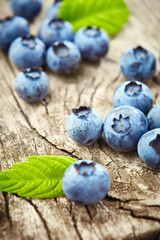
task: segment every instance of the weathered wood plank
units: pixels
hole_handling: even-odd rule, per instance
[[[1,84],[0,107],[0,171],[10,168],[12,164],[23,161],[30,155],[66,155],[81,159],[92,159],[99,162],[108,169],[112,182],[111,190],[108,197],[96,205],[85,207],[71,202],[65,198],[42,200],[23,199],[11,194],[0,194],[0,240],[17,239],[29,240],[34,239],[52,240],[67,239],[107,240],[134,239],[160,239],[160,172],[146,167],[139,158],[136,152],[130,153],[120,153],[109,148],[102,137],[97,143],[89,147],[80,146],[71,140],[66,133],[66,121],[73,107],[81,105],[90,105],[100,113],[104,119],[109,112],[113,109],[112,102],[113,93],[116,87],[125,80],[120,71],[118,62],[122,53],[131,47],[142,45],[152,51],[158,60],[159,54],[159,37],[160,27],[159,20],[160,0],[151,1],[145,0],[127,0],[132,13],[129,23],[122,32],[112,39],[109,53],[99,64],[82,62],[80,68],[72,75],[64,76],[49,72],[50,84],[50,93],[46,100],[39,104],[27,104],[18,97],[14,88],[14,80],[19,71],[9,60],[5,54],[0,51],[0,78]],[[155,105],[160,103],[160,76],[158,67],[156,77],[147,83],[155,97]],[[44,18],[47,7],[51,4],[52,0],[46,0],[41,14],[31,26],[31,33],[36,34],[41,23]],[[8,1],[1,0],[0,16],[6,16],[11,14]]]

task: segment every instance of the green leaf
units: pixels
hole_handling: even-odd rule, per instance
[[[75,32],[81,28],[84,27],[92,26],[96,26],[103,29],[109,34],[114,34],[118,32],[122,29],[123,24],[127,22],[129,14],[129,10],[126,4],[123,0],[68,0],[63,0],[63,2],[60,8],[59,14],[59,18],[61,18],[64,20],[68,21],[73,25]]]
[[[77,161],[75,159],[63,156],[32,156],[28,158],[28,162],[24,162],[13,165],[12,169],[0,172],[0,191],[6,192],[15,193],[22,197],[39,198],[53,198],[57,197],[64,196],[62,185],[62,179],[66,169],[73,163]]]

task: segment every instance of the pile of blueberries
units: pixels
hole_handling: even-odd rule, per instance
[[[115,108],[108,115],[103,123],[102,117],[95,110],[90,107],[84,106],[72,110],[72,113],[69,117],[67,123],[67,130],[70,137],[77,142],[84,145],[91,145],[100,138],[102,132],[104,132],[104,136],[107,143],[113,149],[123,152],[133,151],[137,149],[140,157],[147,165],[153,168],[160,168],[160,104],[152,108],[153,102],[153,96],[148,86],[143,83],[153,76],[156,70],[156,60],[153,54],[148,50],[139,46],[136,48],[131,49],[123,54],[120,60],[120,66],[123,73],[127,78],[132,79],[123,83],[115,90],[113,98],[113,104]]]
[[[11,18],[9,17],[0,21],[0,48],[8,53],[11,60],[14,64],[22,70],[15,80],[15,87],[18,94],[22,99],[28,102],[38,102],[45,98],[49,90],[49,81],[47,75],[41,68],[47,66],[51,71],[64,74],[68,74],[74,71],[78,66],[82,58],[92,61],[96,61],[105,56],[109,48],[109,38],[106,32],[96,27],[87,27],[81,28],[75,35],[74,33],[72,25],[68,22],[58,18],[59,8],[63,0],[58,0],[47,10],[46,19],[41,26],[38,33],[38,37],[29,34],[29,24],[27,20],[33,20],[42,8],[42,0],[11,0],[11,6],[14,12],[17,16]]]
[[[22,70],[17,77],[15,83],[15,87],[18,94],[21,98],[28,102],[37,102],[45,98],[49,90],[49,81],[47,75],[42,69],[46,64],[51,71],[59,73],[71,73],[78,65],[82,58],[92,61],[96,61],[105,56],[109,48],[109,39],[106,32],[96,27],[86,27],[79,30],[75,35],[71,24],[58,18],[58,13],[62,0],[58,0],[47,10],[46,19],[42,24],[39,30],[38,37],[35,37],[29,34],[29,25],[27,20],[33,20],[40,11],[42,6],[42,0],[10,0],[12,9],[17,16],[0,20],[0,48],[8,53],[11,60]],[[147,165],[153,168],[160,168],[160,104],[152,109],[153,99],[151,91],[143,82],[153,77],[156,70],[156,62],[155,58],[151,52],[139,46],[139,47],[131,49],[122,55],[120,62],[120,66],[123,73],[129,80],[120,85],[115,91],[113,99],[114,108],[108,115],[103,123],[102,117],[92,107],[82,106],[73,109],[67,121],[67,131],[70,137],[77,142],[84,145],[90,145],[97,141],[103,132],[106,142],[110,147],[119,151],[126,152],[132,151],[137,149],[140,157]],[[86,205],[95,203],[105,197],[110,188],[110,178],[107,170],[99,164],[89,160],[82,160],[71,165],[66,171],[63,177],[63,189],[67,197],[72,200]]]

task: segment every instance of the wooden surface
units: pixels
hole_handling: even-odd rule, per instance
[[[85,147],[77,144],[68,137],[66,130],[66,121],[73,107],[77,107],[81,105],[89,105],[98,111],[104,119],[113,108],[112,99],[115,88],[125,80],[120,71],[119,60],[122,53],[132,47],[142,45],[154,53],[158,61],[160,46],[160,0],[127,0],[128,4],[132,13],[129,22],[121,33],[111,40],[109,53],[99,64],[82,62],[78,70],[73,75],[63,76],[48,72],[50,80],[50,93],[46,100],[39,104],[28,104],[19,98],[14,89],[14,80],[19,71],[9,60],[5,54],[0,51],[0,84],[1,88],[0,101],[0,170],[8,169],[15,163],[25,161],[29,155],[64,155],[80,159],[92,159],[99,162],[108,169],[112,182],[109,197],[95,205],[86,207],[71,202],[65,197],[61,198],[44,200],[23,199],[11,194],[0,193],[0,240],[60,240],[64,239],[71,240],[128,240],[133,239],[156,240],[160,239],[160,171],[153,170],[144,165],[135,152],[129,153],[120,153],[108,147],[103,137],[91,147]],[[154,105],[160,104],[160,78],[158,65],[156,76],[148,82],[155,99]],[[43,10],[34,23],[31,24],[31,33],[37,34],[38,29],[45,16],[45,11],[53,0],[45,0]],[[0,15],[2,17],[12,14],[8,1],[1,0]]]

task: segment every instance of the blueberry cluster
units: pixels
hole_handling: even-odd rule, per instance
[[[77,68],[82,58],[92,61],[98,61],[108,52],[109,46],[109,38],[106,32],[96,27],[85,27],[81,29],[75,34],[74,33],[72,25],[68,22],[58,18],[59,8],[61,6],[62,0],[55,1],[51,7],[47,10],[46,18],[40,27],[37,37],[30,34],[29,25],[28,20],[33,20],[40,11],[42,6],[42,0],[10,0],[11,6],[14,12],[17,16],[0,20],[0,48],[8,53],[10,58],[15,65],[21,69],[26,69],[19,74],[23,76],[22,81],[22,86],[17,85],[19,77],[17,75],[16,84],[16,90],[20,97],[26,101],[31,102],[36,102],[42,100],[46,95],[46,91],[40,89],[41,83],[39,81],[39,87],[41,94],[39,94],[39,100],[37,93],[37,85],[35,84],[35,90],[31,92],[30,84],[33,79],[31,77],[33,68],[34,70],[34,75],[41,75],[40,79],[44,76],[44,79],[46,86],[49,82],[45,75],[41,74],[39,68],[46,66],[53,72],[65,74],[69,74]],[[33,83],[38,83],[39,79],[38,77]],[[31,71],[30,76],[24,75],[30,71]],[[34,91],[36,94],[34,97]]]
[[[42,0],[10,0],[12,9],[17,16],[0,20],[0,48],[8,53],[10,58],[16,66],[22,69],[15,81],[15,87],[18,94],[23,100],[31,103],[40,101],[45,98],[49,90],[49,80],[42,68],[46,64],[49,69],[54,72],[68,74],[75,70],[80,62],[81,58],[92,61],[97,61],[106,55],[109,48],[109,38],[106,32],[96,27],[82,27],[75,35],[71,24],[58,18],[59,7],[61,6],[62,0],[58,0],[48,9],[45,20],[40,27],[37,37],[31,35],[30,33],[28,20],[33,20],[40,11],[42,6]],[[120,66],[123,73],[127,78],[131,79],[120,85],[115,91],[113,99],[113,104],[115,108],[110,112],[103,123],[103,119],[92,107],[82,106],[73,109],[67,121],[67,132],[72,139],[81,144],[90,145],[99,139],[103,132],[107,144],[112,148],[119,151],[126,152],[132,151],[137,149],[139,155],[146,164],[153,168],[160,168],[160,104],[152,109],[153,99],[151,91],[143,82],[144,82],[153,76],[156,70],[156,60],[152,53],[146,49],[139,47],[131,49],[122,55],[120,62]],[[110,189],[110,178],[107,170],[99,164],[89,160],[82,160],[71,165],[64,174],[62,182],[64,191],[67,197],[72,200],[86,205],[95,203],[104,198]],[[144,116],[148,114],[148,117]]]
[[[140,157],[148,166],[155,168],[160,168],[160,104],[152,109],[153,101],[153,96],[148,86],[142,82],[147,80],[155,73],[156,67],[156,61],[154,56],[147,50],[141,47],[137,47],[128,51],[121,56],[120,65],[123,73],[133,77],[136,76],[139,80],[129,80],[123,83],[115,90],[113,98],[113,104],[115,108],[109,113],[104,122],[99,114],[95,110],[90,107],[82,106],[73,110],[67,121],[67,132],[72,139],[77,142],[84,145],[90,145],[99,139],[103,131],[105,140],[110,147],[116,150],[124,152],[132,151],[137,149]],[[146,117],[147,113],[149,117]]]

